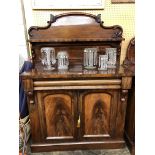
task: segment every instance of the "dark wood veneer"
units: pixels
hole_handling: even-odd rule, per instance
[[[132,81],[131,89],[129,91],[129,96],[128,94],[129,98],[127,104],[126,120],[125,127],[125,137],[127,145],[131,153],[131,155],[135,155],[135,77],[134,77],[131,79]],[[128,46],[127,50],[127,54],[125,60],[123,64],[125,68],[130,68],[127,66],[131,66],[131,69],[134,70],[135,68],[135,38],[132,38]]]
[[[23,80],[25,92],[27,93],[28,104],[29,108],[29,113],[31,121],[31,127],[32,141],[31,148],[33,152],[63,150],[87,149],[120,148],[124,147],[125,143],[123,135],[124,135],[124,127],[128,94],[128,90],[131,89],[132,78],[135,72],[129,66],[127,67],[120,66],[121,43],[124,39],[122,36],[123,31],[122,27],[118,25],[110,26],[104,26],[99,15],[95,15],[82,13],[73,12],[55,16],[51,15],[51,18],[46,27],[40,27],[34,26],[29,29],[29,41],[31,45],[33,68],[31,71],[23,73],[21,76]],[[83,67],[83,50],[87,47],[97,47],[99,51],[99,54],[104,54],[107,47],[113,47],[117,49],[117,62],[116,69],[108,69],[107,71],[89,70],[85,70]],[[60,71],[56,69],[52,71],[45,71],[40,61],[40,49],[45,46],[54,47],[56,51],[65,50],[68,52],[70,65],[68,71]]]

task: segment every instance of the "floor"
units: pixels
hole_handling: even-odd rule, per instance
[[[83,151],[79,150],[75,151],[67,151],[55,152],[51,152],[35,153],[28,153],[28,155],[130,155],[129,151],[127,150],[129,149],[124,148],[126,149],[116,150],[89,150]]]
[[[83,150],[69,151],[65,151],[49,152],[35,153],[31,153],[30,148],[27,149],[27,155],[130,155],[130,153],[127,147],[126,147],[122,149],[113,149],[97,150]]]

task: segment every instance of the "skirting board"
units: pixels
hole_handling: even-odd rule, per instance
[[[81,149],[79,150],[90,149],[117,149],[125,147],[125,141],[121,140],[116,140],[118,141],[112,141],[96,142],[98,141],[91,142],[93,141],[89,142],[88,141],[86,142],[76,142],[60,143],[55,143],[49,144],[45,143],[39,144],[32,144],[31,147],[31,152],[42,152],[57,151],[61,151],[74,150]]]

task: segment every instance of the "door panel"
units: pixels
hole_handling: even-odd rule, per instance
[[[72,92],[51,91],[47,91],[43,93],[38,93],[39,102],[40,108],[40,115],[41,125],[43,129],[42,133],[44,138],[48,141],[51,140],[55,141],[57,140],[61,140],[74,139],[75,137],[76,132],[75,123],[75,114],[77,109],[76,95]]]
[[[81,118],[83,127],[82,128],[82,135],[83,139],[94,139],[98,138],[99,139],[108,138],[112,137],[114,130],[115,126],[116,112],[117,103],[116,92],[114,91],[110,91],[94,90],[92,91],[86,91],[80,94],[81,110]],[[115,103],[114,105],[114,101],[115,99]]]
[[[45,108],[46,125],[47,129],[47,136],[49,137],[54,136],[52,137],[63,136],[71,136],[75,133],[73,133],[74,122],[73,113],[72,114],[73,109],[71,100],[70,96],[62,94],[55,94],[53,95],[49,95],[44,98]]]
[[[110,106],[111,96],[109,94],[101,93],[89,93],[91,94],[87,94],[84,98],[84,106],[83,104],[84,109],[84,113],[85,119],[84,118],[85,124],[85,135],[91,135],[108,134],[109,132],[109,126],[110,110]]]

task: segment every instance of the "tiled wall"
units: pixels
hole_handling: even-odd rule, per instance
[[[123,36],[125,39],[122,44],[121,61],[122,64],[126,54],[126,49],[129,42],[132,37],[134,37],[135,33],[135,29],[134,31],[135,25],[135,4],[133,3],[116,4],[112,4],[111,1],[112,0],[105,0],[105,6],[104,10],[76,10],[76,11],[85,12],[97,15],[97,14],[101,14],[102,21],[104,21],[104,25],[106,26],[117,25],[121,25],[123,28]],[[66,12],[74,11],[75,10],[32,10],[31,5],[31,0],[24,0],[25,7],[25,11],[27,22],[27,26],[28,28],[33,25],[34,26],[43,26],[47,25],[47,21],[48,21],[50,17],[50,13],[54,15]]]

